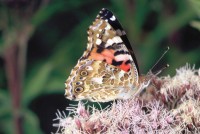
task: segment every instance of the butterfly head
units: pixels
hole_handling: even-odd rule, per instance
[[[144,89],[150,84],[153,74],[154,73],[150,72],[148,73],[146,74],[148,75],[141,75],[139,79],[140,79],[140,83],[139,90],[143,90]]]
[[[148,75],[143,76],[141,75],[139,79],[140,79],[140,83],[139,88],[141,90],[147,87],[150,83],[153,78],[159,74],[165,69],[170,66],[167,64],[166,65],[157,71],[153,72],[152,71],[151,69],[147,74]]]
[[[84,61],[79,61],[78,63],[71,72],[71,73],[67,80],[66,79],[65,88],[66,86],[65,93],[65,97],[71,100],[76,100],[76,101],[80,100],[85,99],[85,91],[86,93],[88,89],[87,82],[87,78],[89,78],[92,73],[93,69],[92,65],[91,67],[92,61],[93,60],[82,60]]]

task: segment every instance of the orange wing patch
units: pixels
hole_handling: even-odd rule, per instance
[[[130,64],[125,64],[126,61],[124,61],[119,67],[121,68],[119,69],[125,70],[123,71],[128,72],[130,70],[131,66]]]
[[[111,49],[105,49],[101,52],[99,53],[97,52],[97,48],[94,48],[91,52],[89,58],[90,59],[98,60],[103,61],[104,61],[109,64],[112,64],[112,60],[114,59],[114,53],[115,51]]]
[[[115,59],[114,55],[115,51],[112,49],[103,49],[102,52],[97,52],[97,48],[93,48],[93,50],[91,52],[89,57],[87,58],[100,61],[105,61],[107,63],[112,65],[113,60]],[[126,61],[124,61],[121,63],[123,64],[116,66],[126,72],[128,72],[130,70],[131,66],[130,64],[126,64]]]

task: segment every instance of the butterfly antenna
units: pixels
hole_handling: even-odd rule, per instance
[[[157,76],[159,74],[164,70],[169,67],[169,64],[166,64],[166,65],[156,72],[153,72],[153,74]]]
[[[154,69],[157,64],[158,64],[168,51],[169,49],[169,45],[165,50],[164,52],[154,65],[150,70],[150,72]],[[161,72],[170,65],[168,65],[167,63],[167,65],[160,69],[158,72]],[[159,74],[160,73],[158,73],[158,74]]]

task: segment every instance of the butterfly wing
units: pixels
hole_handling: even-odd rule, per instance
[[[131,46],[122,27],[119,22],[113,14],[113,13],[108,10],[103,8],[99,13],[96,18],[92,25],[88,28],[88,41],[87,48],[83,55],[79,60],[76,66],[72,70],[70,75],[66,82],[66,91],[65,96],[69,99],[80,100],[84,99],[88,99],[94,101],[104,102],[116,99],[121,99],[130,98],[130,91],[136,91],[135,88],[137,89],[139,78],[139,71],[136,59]]]
[[[139,70],[137,62],[132,48],[129,42],[125,32],[117,19],[113,14],[112,12],[104,8],[99,12],[99,13],[96,18],[92,25],[89,27],[88,32],[88,44],[86,52],[84,54],[81,59],[89,58],[89,59],[105,61],[107,63],[118,67],[126,72],[127,72],[132,68],[134,68],[136,77],[137,80],[138,78]]]

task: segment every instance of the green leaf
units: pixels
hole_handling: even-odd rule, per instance
[[[0,123],[1,127],[1,131],[5,133],[6,134],[12,134],[17,133],[15,131],[16,129],[14,127],[14,122],[12,118],[13,117],[8,117],[10,118],[3,119],[2,118]]]
[[[0,103],[2,100],[2,102],[8,99],[10,99],[8,92],[7,91],[9,90],[0,89]]]
[[[75,1],[71,0],[64,1],[60,0],[62,1],[54,1],[48,5],[44,6],[36,12],[32,19],[32,23],[36,26],[40,25],[42,23],[47,20],[54,15],[60,13],[58,12],[67,11],[74,10],[74,9],[79,7],[84,4],[86,4],[90,2],[91,2],[91,0],[83,1],[79,0]]]
[[[189,0],[189,1],[191,5],[198,15],[200,15],[200,1],[198,0]]]
[[[64,1],[60,1],[62,2],[53,3],[43,7],[41,7],[41,9],[36,12],[32,19],[32,23],[36,26],[40,25],[42,23],[47,20],[53,15],[57,13],[61,10],[64,9],[65,6]]]
[[[65,80],[67,77],[66,73],[64,79],[60,78],[61,77],[57,78],[55,77],[54,79],[54,77],[49,80],[49,83],[46,88],[48,89],[48,91],[47,89],[45,93],[59,93],[64,94],[65,90],[64,92],[65,87],[64,84]]]
[[[11,108],[12,104],[11,103],[11,99],[7,91],[6,91],[2,89],[0,89],[0,118],[1,118],[7,115],[7,114],[11,114]]]
[[[36,73],[32,75],[26,83],[25,86],[23,93],[23,100],[22,102],[26,105],[28,105],[30,102],[31,101],[35,98],[39,96],[46,88],[45,87],[46,84],[48,84],[47,82],[53,67],[53,65],[48,62],[44,64],[43,64],[41,68],[38,69]]]
[[[31,111],[29,110],[27,110],[23,112],[24,114],[24,120],[23,124],[24,132],[26,134],[43,134],[43,133],[40,128],[39,124],[39,120],[37,116]]]

